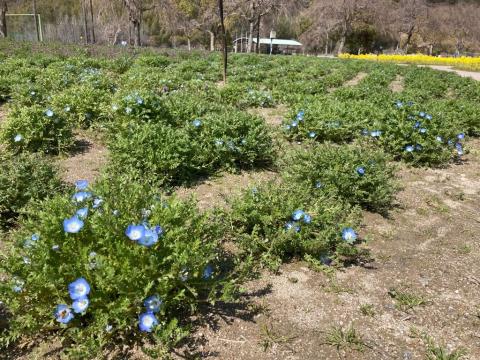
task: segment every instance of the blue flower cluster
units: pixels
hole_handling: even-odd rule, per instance
[[[69,323],[74,317],[74,313],[81,314],[85,313],[90,303],[88,296],[91,290],[89,283],[82,277],[77,279],[68,285],[68,290],[70,297],[73,301],[71,307],[65,304],[61,304],[57,305],[55,310],[54,315],[57,321],[63,324]]]
[[[349,244],[354,244],[358,237],[357,233],[355,232],[353,228],[344,228],[342,231],[342,239]]]
[[[93,197],[92,208],[95,209],[100,207],[103,201],[100,197],[94,198],[92,192],[85,191],[88,187],[88,180],[78,180],[76,183],[76,188],[77,192],[72,196],[72,200],[78,205],[84,206],[77,210],[75,214],[70,218],[65,219],[63,222],[63,228],[66,233],[78,233],[82,229],[84,225],[84,221],[88,214],[89,210],[88,205],[84,204]]]
[[[150,227],[146,222],[138,225],[134,224],[129,225],[126,230],[125,234],[130,240],[134,241],[143,246],[147,247],[151,247],[157,243],[160,237],[163,237],[164,231],[162,227],[158,225]]]
[[[292,229],[297,233],[301,232],[301,227],[300,222],[302,222],[305,224],[310,224],[312,221],[312,217],[307,213],[300,209],[293,211],[291,218],[293,220],[288,222],[285,225],[285,229],[288,231]]]
[[[145,332],[152,332],[154,328],[159,324],[158,320],[155,314],[159,312],[162,306],[163,302],[161,298],[157,294],[149,297],[144,300],[144,306],[146,310],[145,312],[139,315],[139,327],[140,331]]]

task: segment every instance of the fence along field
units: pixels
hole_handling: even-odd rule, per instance
[[[370,229],[369,219],[387,219],[391,213],[398,217],[397,196],[406,173],[454,171],[471,159],[469,140],[478,136],[480,85],[472,80],[427,69],[366,62],[296,57],[232,55],[229,82],[220,87],[220,58],[215,54],[143,54],[110,58],[20,52],[0,58],[0,97],[7,114],[1,125],[3,171],[0,176],[1,224],[4,235],[1,269],[4,280],[0,286],[8,326],[2,330],[2,345],[13,354],[26,340],[39,339],[48,344],[61,339],[59,352],[71,357],[93,358],[99,354],[118,353],[125,341],[153,357],[167,354],[173,348],[179,348],[202,326],[190,320],[193,314],[200,320],[220,306],[246,301],[242,286],[256,277],[281,281],[274,273],[302,263],[311,268],[308,275],[320,279],[326,274],[341,274],[343,269],[360,269],[376,259],[368,248],[379,248],[364,229]],[[253,183],[227,199],[227,206],[198,210],[195,199],[179,199],[174,195],[178,186],[190,187],[224,172],[250,171],[275,171],[275,179]],[[91,134],[108,148],[107,164],[94,182],[62,183],[55,162],[73,153],[77,133]],[[288,108],[282,124],[270,126],[250,109],[280,106]],[[331,329],[325,341],[327,354],[338,346],[354,352],[345,329]],[[260,334],[267,348],[288,338],[267,327]],[[391,299],[409,302],[406,290],[397,288]],[[390,84],[401,76],[404,80],[402,92],[392,92]],[[351,86],[342,86],[361,72],[367,75]],[[476,354],[470,340],[455,342]],[[359,340],[354,342],[370,355],[370,345]],[[434,338],[418,337],[435,349]],[[382,342],[371,351],[384,351]],[[473,140],[472,153],[478,152]]]

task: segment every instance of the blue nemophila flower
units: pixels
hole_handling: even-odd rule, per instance
[[[408,152],[413,152],[415,149],[415,147],[411,145],[407,145],[405,148],[405,151]]]
[[[323,187],[323,183],[322,182],[318,180],[318,181],[315,182],[315,188],[319,189]]]
[[[111,332],[113,330],[113,326],[109,324],[107,324],[105,328],[106,333],[107,332]]]
[[[77,279],[68,285],[68,291],[70,296],[72,300],[75,300],[80,299],[85,297],[89,294],[91,289],[89,283],[82,277]]]
[[[303,218],[303,222],[306,224],[310,224],[312,220],[311,216],[309,214],[305,213]]]
[[[144,300],[144,305],[147,311],[150,312],[155,313],[160,311],[161,306],[163,302],[162,301],[158,295],[154,295],[149,297]]]
[[[125,113],[127,114],[131,114],[132,112],[132,108],[128,107],[125,108]]]
[[[81,219],[85,219],[87,217],[88,213],[88,208],[86,207],[84,208],[80,208],[82,209],[77,210],[76,215]]]
[[[357,174],[361,176],[365,175],[365,171],[366,172],[364,167],[357,167],[356,170]]]
[[[447,143],[449,146],[453,146],[454,144],[453,140],[449,139]]]
[[[76,313],[84,313],[88,307],[89,305],[89,300],[86,296],[75,300],[72,304],[73,311]]]
[[[300,232],[301,231],[301,227],[297,224],[293,222],[287,222],[285,225],[285,229],[288,231],[294,229],[296,233]]]
[[[60,247],[59,245],[53,245],[52,248],[53,251],[59,251]]]
[[[74,317],[74,316],[69,306],[64,304],[59,304],[58,306],[57,304],[55,311],[54,310],[54,315],[57,321],[63,324],[66,324],[71,321]]]
[[[35,96],[36,94],[36,92],[34,91],[32,91],[30,92],[31,96]]]
[[[432,116],[428,114],[426,114],[425,117],[425,119],[430,120],[432,120]]]
[[[224,143],[222,140],[218,139],[216,140],[215,141],[215,145],[220,146],[222,146]]]
[[[426,115],[426,113],[424,112],[420,112],[419,115],[420,117],[424,118]]]
[[[422,125],[420,121],[418,121],[414,124],[414,128],[418,128]]]
[[[380,130],[376,130],[374,131],[373,131],[369,134],[373,137],[380,137],[382,133]]]
[[[202,125],[202,121],[200,119],[196,119],[192,121],[192,125],[197,128],[198,128]]]
[[[188,269],[184,267],[180,272],[179,277],[181,281],[186,282],[184,281],[188,280],[189,274]]]
[[[315,138],[316,137],[316,133],[313,131],[312,131],[308,133],[308,136],[311,138]]]
[[[411,107],[412,106],[414,105],[414,102],[412,101],[410,101],[406,104]]]
[[[38,234],[32,234],[31,239],[33,241],[38,241],[40,237]]]
[[[119,109],[118,105],[114,104],[112,106],[112,110],[115,111],[117,111]]]
[[[465,138],[465,134],[463,133],[461,133],[457,135],[457,139],[462,140]]]
[[[427,131],[427,129],[425,128],[420,128],[419,131],[420,133],[425,134]]]
[[[287,130],[291,130],[291,125],[287,125],[289,124],[285,125],[285,129]]]
[[[370,131],[367,129],[363,129],[362,131],[362,135],[364,136],[368,136],[370,135]]]
[[[103,199],[99,197],[97,198],[95,198],[93,202],[93,206],[91,206],[95,209],[100,207],[103,202]]]
[[[71,107],[67,105],[67,106],[64,107],[64,111],[66,112],[70,112],[71,108]]]
[[[158,320],[154,314],[150,312],[146,312],[139,315],[139,327],[140,331],[145,332],[152,332],[153,328],[158,325]]]
[[[22,292],[24,287],[25,283],[24,281],[18,278],[14,278],[13,281],[12,289],[15,293],[19,293]]]
[[[443,142],[443,138],[441,136],[437,136],[436,139],[438,142]]]
[[[206,280],[210,279],[212,277],[214,270],[212,265],[208,264],[205,268],[202,275],[202,278]]]
[[[303,210],[297,209],[299,210],[295,210],[292,215],[292,219],[295,221],[299,221],[300,220],[304,217],[305,213]]]
[[[298,126],[298,122],[294,121],[291,123],[292,128],[293,127],[297,127]]]
[[[153,227],[153,230],[158,234],[156,235],[162,236],[164,233],[164,229],[159,225],[155,225],[157,226]]]
[[[77,233],[83,228],[84,224],[84,222],[76,215],[71,218],[63,220],[63,227],[65,232],[68,233]]]
[[[145,229],[144,234],[144,236],[139,239],[138,242],[141,245],[146,247],[150,247],[154,245],[158,242],[158,234],[153,230],[149,229]]]
[[[76,189],[82,191],[80,190],[85,190],[88,186],[89,182],[86,180],[77,180],[75,183]]]
[[[23,260],[24,264],[26,265],[30,265],[31,263],[31,262],[30,258],[29,258],[25,256],[24,255]]]
[[[80,203],[85,201],[91,198],[92,194],[90,192],[86,192],[82,191],[80,192],[78,192],[73,195],[72,198],[75,202]]]
[[[119,216],[120,213],[118,209],[117,211],[116,209],[112,211],[112,213],[115,217]]]
[[[144,101],[143,100],[141,97],[137,97],[136,101],[137,105],[142,105]]]
[[[241,145],[246,145],[247,144],[247,140],[246,139],[242,139],[241,141]]]
[[[23,140],[23,136],[19,134],[18,134],[14,136],[14,142],[21,142]]]
[[[133,224],[128,226],[125,232],[126,236],[131,240],[133,241],[137,241],[144,237],[146,228],[142,225],[133,225]]]
[[[54,116],[54,112],[50,109],[48,109],[45,111],[45,115],[48,117],[52,117]]]
[[[397,108],[402,108],[403,107],[403,103],[401,101],[397,100],[395,105],[396,105]]]
[[[458,155],[463,155],[464,153],[463,147],[462,144],[458,143],[455,144],[455,145],[457,152]]]
[[[342,239],[347,242],[347,243],[352,244],[356,241],[357,237],[358,237],[356,232],[351,228],[344,228],[342,231]]]
[[[417,151],[422,151],[423,150],[423,146],[419,144],[417,144],[416,143],[415,148]]]

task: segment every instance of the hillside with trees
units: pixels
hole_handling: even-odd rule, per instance
[[[242,36],[251,40],[255,37],[268,37],[270,30],[275,29],[279,38],[298,39],[305,45],[304,50],[309,53],[322,53],[395,51],[400,53],[421,52],[430,54],[449,53],[466,54],[480,51],[480,27],[477,22],[480,15],[480,2],[470,0],[232,0],[224,0],[225,24],[229,41]],[[82,0],[69,1],[53,0],[36,0],[36,11],[41,14],[42,26],[46,40],[70,43],[93,42],[108,44],[119,44],[123,41],[135,45],[143,45],[209,49],[220,48],[220,23],[218,15],[218,2],[214,0]],[[32,17],[7,17],[7,24],[10,29],[10,35],[18,39],[35,39],[35,27]],[[7,9],[7,14],[32,13],[34,0],[0,0],[0,9]],[[256,50],[248,47],[247,52]]]

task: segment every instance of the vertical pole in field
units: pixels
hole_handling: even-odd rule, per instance
[[[96,41],[95,32],[94,19],[93,4],[92,0],[90,0],[90,10],[91,22],[91,26],[92,34],[91,32],[92,38],[92,43],[95,43]]]
[[[36,0],[33,0],[33,12],[35,24],[35,28],[37,40],[38,41],[40,42],[41,41],[40,36],[39,26],[37,12],[37,5]]]
[[[84,38],[85,44],[88,44],[88,28],[87,17],[86,6],[85,1],[87,0],[80,0],[82,1],[82,5],[84,24],[84,32],[85,40]]]
[[[226,84],[227,78],[227,64],[228,58],[227,60],[228,55],[227,50],[227,37],[225,27],[224,17],[224,13],[223,0],[218,0],[218,7],[221,25],[221,29],[223,41],[223,78],[224,84]]]

